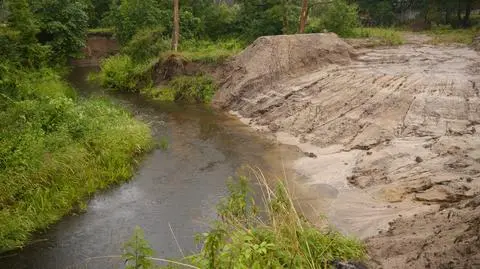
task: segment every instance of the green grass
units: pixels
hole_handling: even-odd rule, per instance
[[[112,28],[90,28],[92,29],[88,29],[88,34],[92,34],[109,35],[113,35],[114,33],[114,29]]]
[[[203,244],[202,252],[190,258],[194,265],[200,268],[229,268],[233,265],[237,268],[328,268],[333,261],[360,260],[366,258],[366,252],[359,240],[347,237],[332,229],[320,229],[311,223],[296,210],[293,202],[293,198],[289,193],[283,181],[279,181],[272,187],[261,171],[252,170],[255,178],[259,181],[264,203],[262,207],[257,207],[248,186],[247,177],[241,177],[236,181],[229,184],[230,195],[219,204],[218,211],[220,219],[209,232],[201,235],[199,239]]]
[[[217,86],[213,79],[205,75],[199,75],[197,76],[178,76],[172,79],[166,87],[148,87],[141,90],[140,93],[150,99],[162,101],[173,101],[183,103],[209,103],[211,100],[217,88]]]
[[[355,28],[351,37],[356,38],[369,38],[378,40],[380,42],[379,45],[400,45],[405,42],[402,36],[402,32],[391,28],[371,28],[364,27],[360,28]]]
[[[240,40],[234,39],[227,40],[211,41],[205,40],[201,41],[195,40],[187,40],[183,41],[180,45],[179,52],[182,56],[188,60],[193,62],[218,64],[222,63],[226,60],[235,55],[245,48],[246,44]]]
[[[468,29],[435,29],[428,31],[423,32],[432,37],[431,44],[463,44],[470,45],[473,41],[474,38],[480,34],[480,29],[476,28],[472,28]]]
[[[111,185],[131,178],[137,160],[142,153],[153,147],[151,134],[148,126],[135,120],[124,110],[103,99],[75,101],[71,96],[72,90],[58,77],[44,70],[36,72],[5,74],[0,81],[3,94],[0,98],[1,111],[0,116],[0,180],[0,252],[25,245],[34,231],[44,229],[74,209],[85,209],[84,200],[98,190],[104,189]]]

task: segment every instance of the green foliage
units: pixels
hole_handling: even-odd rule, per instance
[[[362,260],[366,254],[364,247],[357,240],[346,237],[337,232],[330,230],[319,230],[298,214],[294,207],[290,196],[285,187],[280,182],[275,189],[271,189],[264,178],[260,175],[265,204],[265,212],[259,212],[249,192],[246,179],[241,176],[236,184],[230,183],[229,188],[230,195],[220,204],[218,210],[221,220],[207,233],[202,234],[199,238],[203,243],[203,247],[200,253],[189,258],[192,263],[200,268],[317,268],[328,268],[329,264],[336,260]]]
[[[133,61],[138,62],[144,62],[160,55],[160,53],[169,50],[171,45],[169,40],[165,38],[166,35],[164,27],[158,27],[154,29],[148,28],[138,31],[127,44],[123,47],[122,52],[127,55],[131,57]]]
[[[401,32],[392,28],[355,28],[351,36],[349,37],[362,38],[371,38],[380,40],[380,45],[400,45],[404,43],[404,39]]]
[[[195,62],[206,63],[221,63],[240,52],[245,46],[245,42],[243,42],[237,39],[228,39],[224,40],[218,40],[214,42],[206,40],[187,40],[183,41],[180,45],[180,53],[183,57],[189,61]]]
[[[260,36],[269,35],[275,35],[285,33],[295,33],[298,28],[298,20],[300,12],[300,1],[282,0],[269,0],[265,1],[259,0],[245,0],[239,1],[240,8],[238,17],[238,21],[240,33],[246,40],[253,40]]]
[[[101,63],[101,71],[95,76],[93,78],[100,82],[101,85],[106,88],[121,91],[136,92],[145,87],[149,87],[152,81],[152,78],[150,73],[155,63],[155,61],[138,64],[133,61],[128,55],[117,55],[104,59]]]
[[[211,100],[215,92],[217,87],[213,79],[209,77],[204,75],[198,76],[180,76],[176,77],[169,83],[169,87],[175,92],[174,100],[178,102],[195,103],[209,103]]]
[[[89,100],[75,101],[73,91],[51,70],[30,71],[25,72],[14,69],[3,69],[0,81],[0,104],[2,108],[0,115],[0,181],[0,251],[22,246],[28,240],[31,233],[39,229],[44,229],[82,203],[84,199],[99,189],[103,189],[114,183],[129,179],[133,172],[132,159],[152,147],[151,135],[148,126],[135,121],[128,113],[104,100]]]
[[[36,17],[40,23],[40,32],[37,36],[40,42],[50,46],[56,56],[56,61],[61,62],[67,57],[75,57],[79,55],[80,50],[84,47],[87,29],[88,21],[86,10],[87,6],[80,1],[70,0],[46,0],[44,1],[32,1],[32,8]]]
[[[433,38],[432,39],[431,44],[448,44],[457,43],[470,45],[473,42],[474,38],[480,34],[480,28],[460,29],[453,29],[446,27],[448,28],[435,28],[430,31],[424,32]]]
[[[135,34],[137,30],[167,25],[171,19],[170,12],[167,7],[165,1],[147,0],[121,0],[118,6],[113,6],[107,18],[107,23],[114,27],[117,39],[123,44],[126,44]]]
[[[357,9],[357,5],[350,5],[344,0],[334,0],[332,4],[328,7],[323,18],[323,27],[329,31],[334,32],[341,36],[348,36],[352,35],[354,30],[359,24]]]
[[[126,266],[125,269],[152,269],[155,267],[153,262],[150,258],[154,253],[147,240],[145,240],[143,230],[138,226],[136,226],[133,234],[130,240],[124,244],[124,253],[122,257],[125,261]]]

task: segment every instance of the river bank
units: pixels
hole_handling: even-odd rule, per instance
[[[312,202],[316,208],[324,209],[328,219],[346,232],[365,238],[375,267],[392,268],[420,268],[448,266],[472,268],[480,264],[478,240],[478,200],[480,188],[480,138],[478,134],[480,105],[477,86],[480,81],[477,71],[480,60],[478,53],[463,45],[443,46],[412,44],[395,47],[356,50],[333,34],[313,35],[261,37],[230,63],[230,70],[214,98],[214,104],[230,111],[261,132],[274,135],[279,141],[297,146],[311,154],[295,162],[294,168],[308,179],[303,183],[315,192],[315,188],[330,189],[331,197]],[[450,232],[437,236],[442,229]],[[451,213],[459,217],[452,221]]]
[[[197,233],[207,231],[210,223],[216,216],[216,206],[219,200],[227,194],[226,182],[229,176],[234,176],[243,165],[250,165],[261,168],[269,177],[274,178],[290,175],[289,163],[303,154],[294,147],[284,146],[262,137],[234,117],[201,105],[179,105],[172,103],[151,101],[134,94],[109,95],[117,103],[151,126],[155,141],[166,139],[168,143],[168,150],[156,149],[147,156],[139,167],[132,180],[125,184],[97,194],[89,202],[84,213],[66,217],[46,232],[37,234],[32,244],[21,251],[10,253],[11,257],[0,257],[0,267],[33,269],[54,268],[84,268],[87,258],[121,254],[122,245],[130,236],[136,224],[145,230],[147,240],[151,242],[159,257],[180,258],[181,254],[172,235],[171,227],[184,253],[188,255],[198,250],[194,238]],[[86,82],[87,73],[96,69],[80,68],[74,70],[70,80],[80,93],[88,96],[103,95],[103,91],[98,86]],[[88,268],[116,268],[119,260],[93,260],[88,263]]]

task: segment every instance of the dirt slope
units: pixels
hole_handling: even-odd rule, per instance
[[[478,201],[480,190],[480,127],[480,55],[466,47],[437,47],[417,44],[398,47],[357,51],[333,34],[314,34],[289,36],[261,37],[230,64],[230,71],[214,101],[216,105],[235,112],[260,129],[275,133],[282,142],[291,141],[312,154],[296,164],[299,172],[309,178],[304,183],[325,197],[324,208],[333,222],[346,231],[368,239],[369,252],[379,268],[480,268],[480,209]]]

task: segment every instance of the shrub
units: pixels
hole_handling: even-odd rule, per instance
[[[169,87],[174,91],[174,100],[178,102],[195,103],[209,103],[211,100],[215,92],[217,87],[212,78],[204,75],[198,76],[180,76],[176,77],[169,83]]]
[[[312,18],[307,27],[305,32],[323,32],[323,30],[334,32],[339,35],[343,37],[350,36],[353,34],[354,30],[359,24],[358,9],[355,4],[350,5],[344,0],[334,0],[327,8],[325,13],[321,16],[316,18]]]
[[[93,80],[97,80],[103,87],[120,91],[133,92],[137,92],[142,88],[150,86],[152,82],[152,78],[150,73],[156,63],[155,60],[149,61],[143,63],[137,64],[127,55],[117,55],[104,59],[101,63],[101,71],[97,74],[90,78]]]
[[[166,51],[170,49],[170,41],[165,36],[165,28],[161,27],[152,29],[150,28],[138,31],[123,49],[122,52],[131,57],[132,60],[136,62],[144,62],[160,55],[161,52]]]

